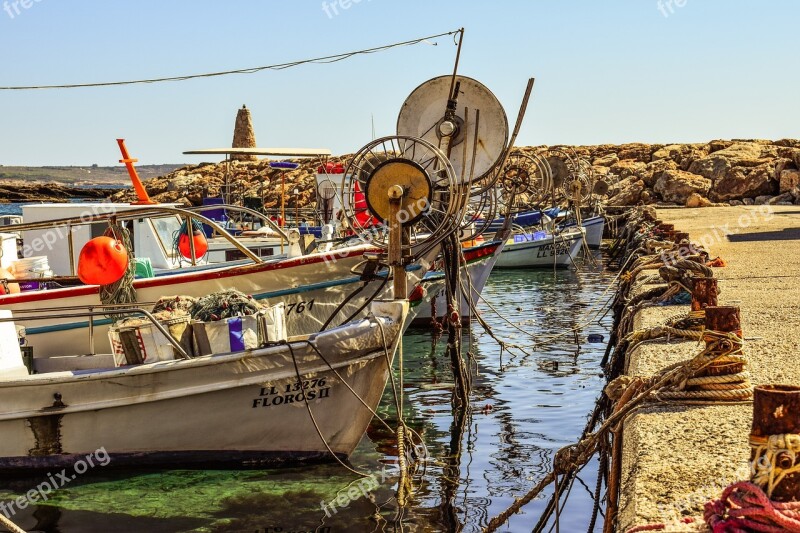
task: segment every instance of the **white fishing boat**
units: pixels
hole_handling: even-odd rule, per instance
[[[502,269],[525,268],[565,268],[572,265],[581,248],[584,235],[582,231],[575,229],[553,234],[544,232],[524,233],[515,234],[512,238],[507,241],[494,268]]]
[[[585,231],[585,239],[588,246],[593,249],[599,249],[602,244],[604,230],[605,220],[604,216],[591,216],[593,217],[583,218],[581,226]],[[561,225],[560,228],[567,230],[577,228],[577,222],[573,221]]]
[[[471,302],[467,301],[462,291],[460,295],[459,309],[462,316],[462,323],[468,324],[470,318],[474,313],[472,306],[477,305],[484,287],[505,245],[504,241],[490,241],[479,245],[465,248],[463,252],[464,260],[463,268],[466,275],[462,277],[466,289],[468,283],[470,287]],[[409,324],[413,327],[425,327],[430,326],[434,308],[438,317],[446,316],[447,306],[445,295],[444,274],[436,270],[431,270],[426,274],[420,285],[424,291],[425,297],[416,305],[412,302],[413,309],[409,314],[414,317]]]
[[[56,357],[40,362],[39,373],[28,376],[8,311],[0,327],[0,471],[27,469],[56,469],[70,466],[102,449],[115,467],[129,464],[180,465],[268,465],[331,458],[331,453],[346,459],[360,441],[382,396],[408,307],[407,301],[373,302],[370,317],[313,335],[289,338],[287,343],[267,345],[257,349],[116,368],[110,355]]]
[[[125,204],[103,204],[102,206],[82,205],[81,209],[100,214],[55,220],[32,221],[20,226],[27,245],[34,247],[34,253],[47,257],[56,281],[43,283],[49,285],[71,283],[72,286],[0,295],[0,309],[13,310],[20,326],[25,326],[25,342],[32,347],[37,358],[61,355],[66,351],[76,353],[89,347],[89,353],[110,351],[107,329],[112,320],[104,317],[84,319],[54,317],[34,323],[27,323],[26,314],[56,307],[102,307],[99,285],[85,285],[73,278],[81,246],[98,233],[97,225],[108,227],[109,217],[115,217],[116,222],[130,224],[137,258],[146,258],[153,268],[153,276],[133,280],[137,301],[142,303],[155,302],[163,296],[174,295],[201,296],[228,289],[235,289],[271,304],[284,303],[286,307],[287,329],[289,335],[309,334],[363,315],[369,299],[387,297],[390,290],[388,270],[377,268],[377,263],[365,259],[365,254],[374,254],[377,250],[369,244],[355,244],[313,254],[261,259],[218,226],[217,231],[248,259],[215,265],[202,261],[176,263],[170,242],[182,219],[193,216],[206,224],[215,224],[197,212],[166,205],[144,207]],[[438,252],[438,247],[407,266],[410,287],[414,287],[425,274]],[[35,243],[49,243],[37,251]]]

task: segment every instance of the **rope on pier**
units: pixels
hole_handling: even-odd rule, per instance
[[[724,490],[720,499],[712,501],[706,504],[704,518],[709,527],[715,532],[744,533],[751,531],[757,531],[771,533],[800,533],[800,502],[791,502],[785,503],[772,501],[760,487],[750,482],[737,482]]]
[[[12,533],[26,533],[26,531],[21,528],[14,523],[8,518],[7,518],[2,514],[0,514],[0,524],[7,529]]]
[[[768,437],[750,437],[750,443],[754,453],[753,459],[751,463],[753,471],[753,482],[760,486],[767,486],[767,496],[772,497],[774,489],[789,475],[800,473],[800,464],[794,464],[797,457],[800,453],[800,435],[794,434],[772,435]],[[794,466],[782,466],[781,456],[785,456],[786,463]]]

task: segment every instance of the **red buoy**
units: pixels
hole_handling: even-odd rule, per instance
[[[208,244],[205,235],[202,230],[196,229],[193,232],[192,240],[194,241],[195,260],[204,256],[208,250]],[[178,242],[178,248],[182,256],[187,259],[192,260],[191,245],[189,237],[186,233],[181,233]]]
[[[106,285],[114,283],[123,277],[128,267],[128,252],[121,243],[115,239],[105,236],[100,236],[92,239],[85,244],[80,253],[78,263],[78,277],[83,283],[93,285]]]

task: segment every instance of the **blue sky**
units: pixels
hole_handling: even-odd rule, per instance
[[[657,142],[691,142],[722,138],[800,138],[800,65],[796,35],[800,3],[794,0],[662,0],[660,9],[657,0],[500,0],[479,2],[470,0],[328,0],[328,15],[320,0],[0,0],[0,85],[58,84],[158,77],[264,65],[366,48],[466,27],[460,73],[479,79],[497,94],[513,123],[527,78],[537,77],[533,98],[518,144]],[[16,92],[0,91],[0,165],[115,164],[119,158],[114,138],[125,137],[131,153],[143,163],[200,162],[197,156],[182,156],[182,150],[230,145],[235,111],[244,103],[252,110],[259,146],[329,147],[336,153],[353,152],[371,139],[371,115],[378,135],[393,134],[398,110],[406,96],[422,81],[451,71],[456,48],[448,37],[434,46],[423,44],[327,65],[312,65],[276,72],[130,87]]]

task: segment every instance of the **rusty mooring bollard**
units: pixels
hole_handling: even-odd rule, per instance
[[[751,446],[752,476],[751,480],[765,491],[772,500],[780,502],[800,501],[800,436],[800,387],[779,385],[756,386],[754,393],[753,420],[750,439]]]
[[[709,306],[705,308],[705,329],[711,331],[723,333],[735,333],[737,336],[742,337],[740,308],[735,306]],[[717,363],[713,363],[700,372],[699,376],[718,376],[736,374],[743,372],[744,368],[744,363],[738,362],[721,362]],[[706,339],[706,346],[707,348],[714,343],[714,339]],[[730,355],[741,355],[741,350],[739,350]]]
[[[692,312],[702,311],[709,307],[716,307],[718,304],[718,287],[716,278],[700,277],[692,277],[693,285],[691,308]]]

